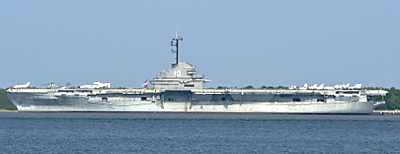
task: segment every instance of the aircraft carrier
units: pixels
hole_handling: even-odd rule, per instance
[[[197,75],[196,68],[192,65],[186,62],[178,62],[178,42],[184,40],[180,37],[176,36],[171,42],[171,46],[175,46],[176,60],[169,71],[161,71],[159,75],[153,78],[150,82],[153,86],[148,88],[147,81],[142,84],[143,88],[129,88],[123,89],[111,88],[111,83],[106,83],[96,82],[92,85],[83,85],[73,89],[68,89],[67,86],[61,86],[54,84],[50,84],[45,88],[37,89],[29,88],[29,82],[25,85],[15,85],[7,90],[7,95],[10,101],[17,107],[19,112],[121,112],[144,113],[204,113],[273,114],[371,114],[374,109],[385,103],[384,98],[387,92],[383,90],[371,90],[363,89],[359,83],[354,86],[348,84],[338,85],[331,87],[320,85],[309,86],[306,84],[300,87],[292,86],[288,89],[238,89],[234,88],[220,89],[203,88],[203,83],[212,81],[205,79],[203,75]]]

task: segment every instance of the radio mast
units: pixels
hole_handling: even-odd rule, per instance
[[[171,46],[175,46],[176,48],[176,50],[172,49],[171,49],[173,53],[176,53],[176,59],[175,57],[176,61],[176,64],[178,64],[178,49],[179,41],[183,41],[183,38],[179,36],[178,35],[176,31],[176,36],[177,37],[173,38],[172,37]]]

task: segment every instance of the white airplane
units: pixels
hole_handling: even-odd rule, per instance
[[[27,82],[27,84],[19,85],[15,85],[11,88],[28,88],[30,86],[30,82]]]
[[[85,89],[92,89],[107,88],[111,88],[111,84],[109,83],[94,82],[93,85],[84,85],[78,86],[78,88]]]

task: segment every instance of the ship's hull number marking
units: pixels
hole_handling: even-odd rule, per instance
[[[181,71],[175,71],[174,74],[174,76],[179,76],[177,77],[181,76]]]

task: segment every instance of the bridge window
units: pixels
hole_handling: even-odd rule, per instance
[[[142,102],[143,101],[146,101],[148,99],[145,97],[141,97]]]
[[[188,84],[184,85],[184,87],[194,87],[194,85],[192,84]]]
[[[103,101],[107,101],[109,99],[107,97],[103,97],[102,100]]]
[[[324,99],[317,99],[317,102],[324,102]]]

